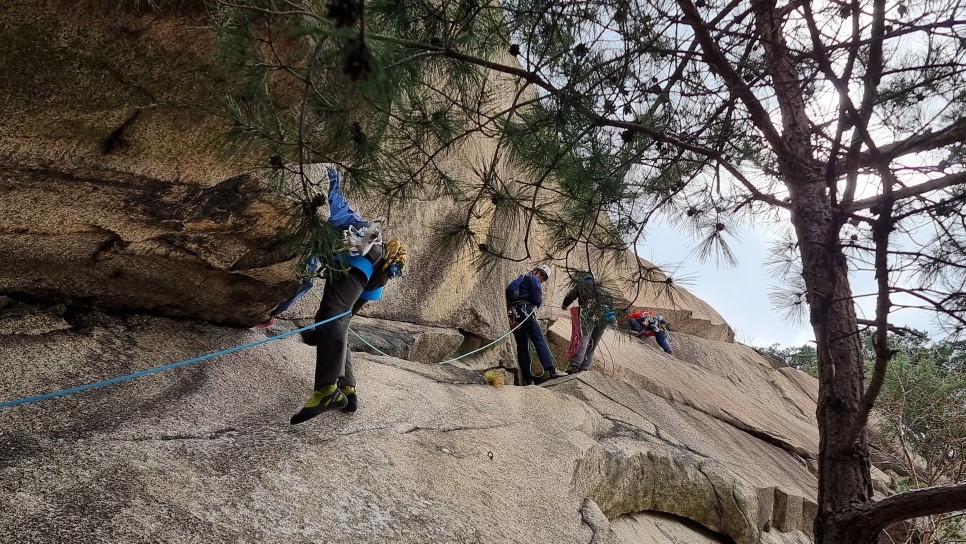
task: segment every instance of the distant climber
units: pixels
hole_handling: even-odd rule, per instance
[[[522,375],[522,385],[530,385],[561,376],[556,370],[553,358],[536,316],[536,310],[543,304],[542,283],[550,279],[550,268],[546,265],[539,265],[527,274],[519,276],[510,282],[506,289],[506,301],[508,309],[508,316],[516,343],[517,359]],[[529,345],[532,341],[544,371],[540,377],[535,377],[532,373]]]
[[[565,310],[577,299],[578,306],[571,308],[572,333],[568,351],[569,364],[566,373],[571,374],[590,369],[596,349],[606,328],[615,321],[611,298],[597,283],[592,271],[578,272],[574,286],[563,299],[561,308]]]
[[[329,180],[328,202],[330,209],[329,225],[344,232],[344,249],[333,259],[343,268],[328,270],[324,290],[315,319],[320,322],[351,309],[352,313],[319,326],[303,335],[308,343],[316,345],[316,365],[313,395],[298,413],[291,418],[291,424],[299,424],[329,410],[356,411],[358,404],[355,381],[348,344],[348,328],[351,318],[367,301],[380,299],[383,288],[391,278],[401,275],[405,263],[406,251],[396,239],[383,243],[381,218],[369,223],[349,207],[342,194],[340,174],[334,168],[326,167]]]
[[[628,325],[636,338],[653,336],[658,345],[667,353],[671,355],[672,351],[668,336],[669,325],[664,316],[660,315],[655,315],[653,311],[642,310],[627,316]]]

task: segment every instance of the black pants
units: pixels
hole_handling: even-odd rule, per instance
[[[516,321],[521,325],[513,333],[516,343],[517,358],[519,367],[523,376],[524,385],[535,380],[532,374],[529,345],[532,341],[539,359],[545,371],[552,371],[555,366],[552,356],[536,315],[536,309],[532,304],[522,303],[512,307]]]
[[[383,260],[382,246],[376,245],[365,257],[371,260],[375,259],[373,276],[367,281],[364,272],[351,267],[347,273],[330,274],[326,282],[320,305],[315,317],[316,322],[326,319],[351,309],[352,313],[316,327],[316,335],[317,345],[314,389],[318,390],[327,385],[340,381],[342,385],[356,386],[348,343],[348,329],[351,318],[365,303],[360,297],[363,292],[384,286],[388,281],[388,276],[380,270]]]

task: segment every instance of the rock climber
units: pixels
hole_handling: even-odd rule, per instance
[[[576,274],[574,287],[564,297],[561,308],[565,310],[576,300],[579,304],[571,309],[572,333],[568,351],[569,364],[566,373],[571,374],[590,369],[596,349],[606,328],[615,321],[611,298],[597,283],[591,270]]]
[[[658,345],[668,354],[672,354],[672,349],[669,342],[668,333],[669,325],[663,315],[655,315],[653,311],[642,310],[631,314],[627,316],[628,325],[635,337],[642,338],[653,336]]]
[[[406,249],[394,239],[384,244],[381,218],[370,223],[349,207],[341,191],[341,176],[335,168],[326,167],[329,184],[328,201],[331,215],[328,222],[332,227],[344,231],[344,250],[335,256],[334,261],[338,266],[329,268],[319,307],[315,317],[316,322],[332,318],[351,309],[352,313],[321,325],[303,335],[307,342],[316,345],[316,365],[313,394],[300,411],[291,418],[291,424],[299,424],[329,410],[356,411],[358,404],[356,385],[348,342],[348,328],[351,318],[366,302],[380,298],[384,287],[390,279],[401,275],[405,265]]]
[[[550,266],[542,264],[534,268],[527,274],[519,276],[510,282],[506,289],[506,301],[508,309],[508,316],[516,343],[517,358],[522,377],[522,385],[531,385],[561,376],[556,370],[553,358],[536,316],[536,311],[543,303],[542,284],[550,279]],[[532,373],[529,345],[532,341],[544,371],[541,376],[535,377]]]

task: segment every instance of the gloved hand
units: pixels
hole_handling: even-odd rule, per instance
[[[384,271],[388,271],[389,277],[392,278],[403,274],[403,270],[405,265],[406,254],[406,249],[399,243],[398,239],[394,238],[386,244],[386,253],[382,269]]]

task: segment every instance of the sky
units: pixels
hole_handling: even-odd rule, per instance
[[[698,244],[676,230],[662,223],[650,229],[646,241],[638,246],[638,256],[660,266],[673,277],[679,276],[689,280],[684,286],[688,291],[709,304],[725,319],[735,332],[737,341],[754,346],[767,346],[776,343],[786,346],[800,346],[814,339],[810,328],[799,324],[790,324],[782,321],[782,311],[771,307],[768,295],[778,283],[769,273],[764,264],[768,257],[768,233],[758,230],[749,230],[739,233],[740,241],[731,241],[729,244],[738,261],[738,266],[716,265],[713,259],[702,264],[693,251]]]
[[[802,323],[789,323],[783,320],[784,311],[773,307],[768,295],[781,283],[771,275],[765,264],[769,257],[770,240],[776,235],[773,229],[747,227],[738,233],[739,240],[729,240],[729,244],[738,261],[738,266],[716,265],[713,259],[702,264],[694,252],[697,243],[664,222],[649,228],[647,239],[636,248],[638,255],[648,261],[658,265],[673,277],[680,276],[689,280],[684,286],[688,291],[709,304],[723,317],[736,333],[736,341],[756,347],[765,347],[776,343],[782,346],[800,346],[814,341],[814,335],[805,317]],[[907,310],[894,314],[892,321],[897,324],[910,326],[929,332],[935,341],[943,336],[928,314],[920,311]],[[854,294],[871,291],[874,285],[871,277],[852,278]],[[872,318],[874,298],[870,297],[860,302],[858,310],[860,317]]]

